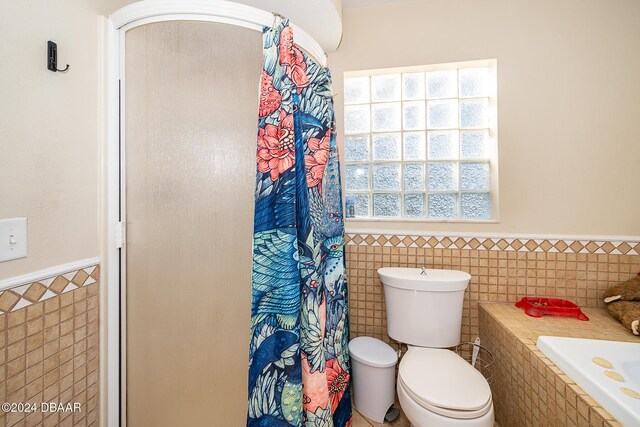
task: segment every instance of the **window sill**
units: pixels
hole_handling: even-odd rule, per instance
[[[353,218],[345,218],[345,224],[363,222],[373,222],[390,223],[395,222],[418,223],[452,223],[475,224],[498,224],[500,220],[494,219],[483,220],[469,219],[440,219],[418,218],[392,217],[385,218],[375,217],[357,217]]]

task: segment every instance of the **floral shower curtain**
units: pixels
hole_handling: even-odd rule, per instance
[[[340,179],[334,128],[334,115],[330,72],[305,54],[295,45],[289,21],[285,20],[277,26],[263,30],[264,60],[260,93],[254,228],[250,360],[249,367],[248,426],[348,426],[352,420],[349,388],[350,364],[348,353],[348,326],[347,293],[344,259],[344,231]]]

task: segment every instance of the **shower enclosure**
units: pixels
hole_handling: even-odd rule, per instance
[[[245,414],[247,357],[247,334],[250,316],[251,240],[253,189],[255,178],[255,121],[257,98],[256,88],[261,66],[260,33],[221,23],[169,21],[137,27],[126,33],[126,95],[124,128],[127,142],[124,152],[125,202],[127,222],[126,275],[126,391],[127,418],[129,425],[207,425],[214,419],[222,425],[240,425]]]
[[[223,14],[212,6],[209,12],[154,14],[139,8],[136,19],[115,14],[111,38],[118,41],[111,51],[113,77],[109,91],[120,93],[110,101],[112,121],[108,147],[109,171],[107,194],[109,202],[108,255],[109,294],[107,298],[109,326],[108,343],[109,425],[116,425],[119,417],[124,425],[243,425],[246,420],[248,345],[251,299],[251,265],[254,189],[256,176],[256,124],[259,80],[262,68],[262,36],[258,29],[274,20],[270,14],[249,7],[235,19],[227,9]],[[305,48],[322,56],[321,49],[310,41]],[[311,40],[302,30],[299,40]]]

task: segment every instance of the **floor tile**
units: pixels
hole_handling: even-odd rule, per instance
[[[395,406],[400,409],[400,416],[397,420],[392,423],[378,423],[368,419],[362,415],[353,407],[353,421],[350,427],[411,427],[411,424],[403,412],[398,402],[396,402]],[[499,427],[498,423],[494,422],[494,427]]]
[[[354,406],[353,408],[354,420],[354,424],[351,424],[355,427],[360,426],[359,424],[355,424],[356,417],[354,416],[357,414],[359,418],[363,420],[367,424],[360,424],[364,427],[372,426],[375,427],[410,427],[410,423],[402,411],[398,402],[394,403],[396,408],[400,409],[400,417],[395,421],[391,423],[378,423],[374,421],[370,420],[358,413]]]
[[[371,425],[365,418],[356,411],[354,409],[353,413],[352,422],[350,426],[351,427],[370,427]]]

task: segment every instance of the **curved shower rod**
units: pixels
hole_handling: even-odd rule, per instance
[[[109,18],[115,29],[122,29],[137,22],[148,20],[152,22],[184,19],[225,23],[255,30],[260,32],[265,27],[272,27],[277,17],[284,18],[280,14],[263,10],[247,5],[225,0],[143,0],[126,6],[111,14]],[[296,44],[308,53],[323,66],[327,66],[327,57],[321,46],[305,31],[294,24],[291,25],[295,34]]]

